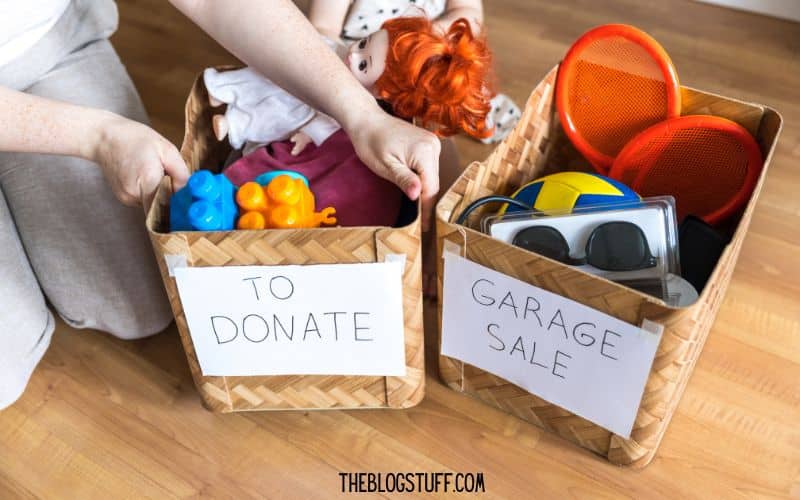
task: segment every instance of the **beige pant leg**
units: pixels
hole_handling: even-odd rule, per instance
[[[138,338],[157,333],[168,325],[172,316],[145,228],[142,208],[123,206],[116,200],[98,165],[79,158],[5,153],[0,156],[0,183],[32,268],[47,298],[62,318],[75,328],[90,328],[109,332],[121,338]],[[144,122],[146,115],[131,81],[109,42],[103,39],[71,54],[25,91],[33,94],[110,111]]]
[[[0,260],[0,410],[12,404],[22,394],[32,373],[48,346],[54,329],[54,322],[30,265],[17,233],[13,219],[5,201],[2,191],[0,190]]]

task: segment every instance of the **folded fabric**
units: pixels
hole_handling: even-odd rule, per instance
[[[357,156],[350,140],[343,130],[339,130],[318,146],[310,144],[297,156],[290,155],[293,145],[289,141],[278,142],[259,148],[231,164],[223,173],[237,187],[264,173],[277,170],[288,170],[298,172],[306,177],[315,196],[317,208],[331,206],[336,209],[336,216],[341,226],[391,226],[396,224],[404,195],[396,186],[373,173]]]

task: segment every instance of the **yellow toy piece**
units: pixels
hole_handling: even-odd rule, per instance
[[[241,186],[236,195],[236,201],[242,212],[237,224],[237,229],[275,229],[298,228],[315,228],[323,224],[332,225],[336,223],[334,207],[327,207],[319,212],[315,212],[315,199],[313,194],[302,179],[293,178],[288,175],[279,175],[269,182],[268,186],[262,186],[256,182],[248,182]]]

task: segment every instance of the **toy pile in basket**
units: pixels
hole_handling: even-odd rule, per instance
[[[482,230],[496,238],[662,298],[670,305],[685,306],[695,302],[729,239],[725,230],[748,202],[763,166],[762,152],[752,135],[740,125],[720,117],[703,115],[681,116],[681,90],[674,66],[663,48],[647,34],[627,25],[605,25],[586,32],[570,49],[559,68],[556,84],[556,108],[566,136],[597,172],[561,172],[533,180],[513,193],[501,193],[479,199],[464,209],[457,223],[465,224],[471,212],[488,203],[503,203],[498,213],[482,218]]]
[[[402,219],[405,198],[401,190],[372,172],[358,157],[351,141],[334,119],[312,108],[251,68],[229,71],[205,70],[203,77],[212,107],[227,106],[211,118],[216,139],[227,139],[234,150],[221,175],[202,170],[193,175],[185,188],[174,195],[170,208],[171,231],[223,231],[241,229],[309,228],[337,224],[344,226],[395,226]],[[493,135],[493,78],[491,56],[484,37],[473,36],[468,20],[457,19],[445,33],[438,33],[426,17],[412,16],[392,19],[384,23],[381,30],[349,46],[324,39],[362,85],[396,116],[417,123],[443,137],[463,132],[479,140]]]

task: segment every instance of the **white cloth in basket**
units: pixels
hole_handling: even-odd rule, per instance
[[[233,149],[241,149],[246,143],[267,144],[288,139],[297,131],[305,132],[317,146],[340,129],[340,125],[332,118],[314,109],[285,90],[252,68],[248,67],[237,70],[220,72],[213,68],[209,68],[204,71],[204,82],[210,96],[228,105],[225,114],[229,126],[228,139]],[[347,49],[342,44],[323,37],[330,47],[342,58]]]

